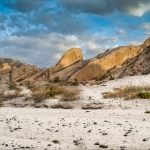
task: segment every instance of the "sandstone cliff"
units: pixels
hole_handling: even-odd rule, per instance
[[[115,67],[107,72],[103,78],[103,80],[107,80],[120,78],[126,76],[141,75],[145,74],[149,74],[150,72],[150,38],[149,38],[139,47],[143,48],[143,50],[140,55],[137,56],[132,59],[129,59],[123,63],[120,67],[120,68]]]
[[[143,49],[141,47],[137,46],[126,46],[128,47],[122,46],[124,47],[120,47],[113,49],[110,51],[93,59],[83,68],[74,74],[70,79],[70,80],[74,79],[78,79],[80,81],[88,80],[92,80],[96,79],[96,80],[100,79],[104,76],[106,72],[114,67],[118,67],[124,63],[127,59],[131,59],[138,55],[142,52]]]
[[[72,48],[70,49],[64,54],[60,60],[56,65],[56,67],[63,68],[67,67],[79,61],[82,61],[83,60],[83,56],[82,52],[80,48]]]
[[[123,46],[115,48],[109,51],[107,51],[99,55],[94,58],[87,60],[83,60],[83,55],[81,49],[77,48],[73,48],[67,51],[56,65],[50,68],[42,69],[36,66],[32,65],[24,64],[17,61],[13,61],[12,59],[6,59],[0,58],[0,78],[3,79],[3,78],[9,82],[11,77],[13,81],[22,84],[30,83],[31,84],[38,83],[41,81],[46,81],[54,80],[57,76],[61,80],[69,81],[73,82],[76,78],[79,82],[93,80],[108,80],[130,75],[145,74],[150,73],[150,37],[144,43],[138,46]]]

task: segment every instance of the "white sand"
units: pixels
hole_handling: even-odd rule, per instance
[[[150,114],[145,114],[144,112],[150,109],[150,100],[131,100],[127,101],[123,100],[106,99],[102,99],[102,95],[101,93],[112,90],[113,88],[125,86],[130,85],[150,85],[150,75],[146,76],[129,77],[122,79],[105,83],[105,85],[85,86],[81,86],[81,95],[82,99],[81,102],[85,103],[96,102],[100,102],[105,105],[104,109],[100,110],[90,110],[88,111],[77,108],[72,110],[54,109],[46,109],[24,108],[0,108],[0,149],[3,150],[7,149],[11,150],[16,148],[21,149],[44,150],[85,150],[83,149],[92,150],[100,150],[99,145],[95,145],[96,141],[101,145],[105,145],[109,147],[105,149],[124,150],[150,150]],[[52,140],[57,140],[60,142],[57,144],[53,143]],[[91,96],[93,100],[89,100],[89,96]]]

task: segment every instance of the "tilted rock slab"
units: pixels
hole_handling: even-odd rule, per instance
[[[83,68],[75,73],[70,79],[71,80],[77,79],[77,80],[81,82],[82,81],[91,80],[100,79],[105,75],[108,70],[112,69],[112,68],[117,66],[118,67],[124,63],[127,59],[133,58],[141,53],[144,50],[141,47],[137,46],[123,46],[111,50],[111,51],[105,53],[99,57],[93,59]]]

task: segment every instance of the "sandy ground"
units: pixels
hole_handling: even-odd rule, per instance
[[[104,108],[100,110],[82,110],[78,107],[74,109],[68,110],[59,109],[29,108],[10,108],[8,107],[0,108],[0,149],[3,150],[7,149],[11,150],[16,149],[46,150],[97,150],[101,149],[128,150],[150,150],[150,114],[143,113],[147,110],[150,110],[150,100],[132,100],[124,101],[126,100],[108,99],[102,99],[102,92],[110,91],[114,88],[131,85],[150,85],[150,75],[146,76],[126,77],[126,78],[108,82],[101,85],[96,85],[92,86],[88,85],[84,86],[80,86],[81,92],[81,99],[78,105],[84,103],[102,103],[104,106]],[[47,102],[51,103],[48,99]]]

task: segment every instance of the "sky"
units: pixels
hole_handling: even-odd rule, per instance
[[[14,58],[23,62],[37,65],[41,67],[48,67],[56,64],[65,51],[73,47],[80,47],[83,51],[85,60],[114,47],[133,44],[134,45],[140,44],[143,41],[150,36],[150,0],[0,0],[0,57]]]

